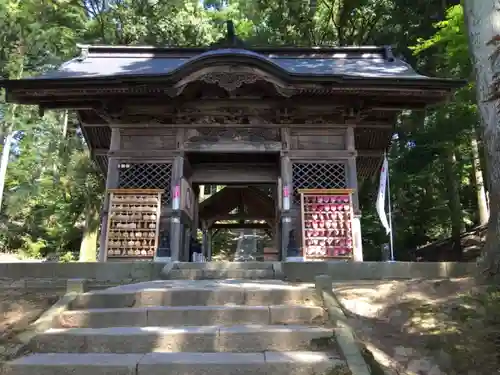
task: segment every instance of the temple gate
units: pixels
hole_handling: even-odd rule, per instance
[[[419,110],[444,100],[461,82],[420,76],[406,63],[394,57],[389,47],[289,48],[243,48],[232,39],[207,48],[176,48],[83,46],[81,56],[62,65],[58,70],[30,79],[2,81],[10,102],[39,105],[42,112],[51,109],[71,109],[77,112],[80,125],[93,157],[105,176],[107,192],[103,207],[100,243],[100,260],[123,259],[189,260],[188,242],[198,228],[203,232],[203,254],[210,258],[210,237],[214,229],[231,226],[226,221],[236,221],[236,228],[263,228],[272,238],[281,260],[301,254],[303,233],[299,189],[338,189],[349,192],[353,215],[349,219],[349,229],[352,233],[352,260],[363,261],[358,192],[363,182],[377,174],[385,151],[389,146],[398,113],[406,109]],[[218,184],[228,187],[199,203],[199,185]],[[111,232],[121,236],[127,236],[127,240],[112,239]],[[148,192],[148,199],[140,195],[145,188]],[[111,202],[112,191],[118,201]],[[154,204],[157,193],[160,201]]]

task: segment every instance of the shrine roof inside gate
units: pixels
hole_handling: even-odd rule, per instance
[[[352,80],[362,79],[366,85],[370,81],[382,81],[386,84],[412,84],[445,88],[452,88],[462,85],[460,81],[430,77],[418,74],[409,64],[393,56],[390,47],[348,47],[326,48],[255,48],[251,49],[229,48],[214,49],[210,48],[163,48],[142,46],[80,46],[82,52],[80,56],[61,65],[59,69],[26,79],[14,81],[4,81],[3,85],[18,86],[15,82],[23,82],[28,85],[37,81],[48,84],[52,81],[97,81],[136,77],[164,77],[173,76],[181,72],[185,75],[190,66],[217,61],[239,62],[237,60],[247,60],[271,70],[290,79],[303,79],[327,81],[332,80]]]

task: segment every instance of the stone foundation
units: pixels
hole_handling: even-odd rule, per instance
[[[165,263],[142,262],[138,263],[48,263],[6,263],[0,264],[0,288],[47,289],[64,289],[68,279],[85,279],[89,289],[97,289],[126,284],[161,279],[161,272]],[[397,262],[393,263],[375,262],[289,262],[279,263],[267,263],[278,267],[285,280],[293,282],[313,282],[316,275],[329,275],[334,280],[381,280],[422,278],[427,279],[454,278],[471,276],[477,267],[474,263],[438,262]],[[228,267],[228,263],[203,263],[199,267],[211,267],[215,269],[224,269]],[[253,263],[263,264],[259,262],[245,262],[238,265],[249,266]],[[193,268],[198,265],[192,264]]]

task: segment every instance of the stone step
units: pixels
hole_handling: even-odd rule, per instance
[[[3,370],[2,375],[109,375],[220,375],[316,375],[320,374],[337,375],[345,374],[345,361],[337,356],[322,352],[278,352],[244,353],[195,353],[185,352],[181,353],[116,354],[63,354],[59,353],[37,354],[26,356],[5,364]]]
[[[190,269],[172,269],[166,277],[171,280],[207,280],[238,279],[253,280],[262,279],[275,279],[275,273],[273,269],[196,269],[192,268]]]
[[[100,309],[72,310],[63,312],[54,323],[57,328],[84,328],[131,327],[160,326],[185,326],[256,324],[323,324],[327,319],[327,315],[324,309],[318,306],[288,305],[254,306],[229,305],[227,306],[183,306],[161,307],[116,308]]]
[[[116,290],[108,290],[86,293],[78,296],[71,305],[71,309],[140,307],[153,306],[188,306],[225,305],[230,304],[255,306],[262,305],[301,304],[320,304],[316,291],[312,288],[291,287],[285,288],[264,287],[260,289],[252,289],[232,287],[222,288],[195,288],[143,289],[138,291]]]
[[[215,270],[273,270],[274,266],[274,262],[208,262],[204,263],[186,262],[179,262],[173,264],[173,269],[182,269]]]
[[[319,350],[324,348],[318,346],[318,342],[332,342],[335,330],[329,328],[294,325],[284,326],[268,325],[244,325],[240,326],[203,326],[181,327],[119,327],[96,329],[85,328],[61,329],[51,329],[35,337],[30,343],[31,352],[46,353],[138,353],[161,352],[261,352],[269,350],[275,351]]]

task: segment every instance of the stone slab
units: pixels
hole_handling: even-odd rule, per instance
[[[86,279],[68,279],[66,283],[66,291],[68,292],[72,292],[80,294],[87,292],[87,283]]]
[[[221,280],[226,279],[245,279],[249,280],[258,279],[273,279],[275,275],[273,269],[201,269],[192,269],[188,268],[186,269],[173,269],[168,273],[168,278],[174,280],[196,280],[217,279]]]
[[[325,353],[297,352],[234,353],[196,353],[187,352],[183,353],[113,354],[34,354],[8,363],[3,367],[3,375],[111,375],[205,375],[209,374],[218,375],[222,374],[243,375],[267,375],[271,374],[284,375],[310,375],[327,373],[336,366],[344,364],[341,360]]]
[[[39,334],[32,339],[28,344],[29,350],[33,353],[86,353],[87,349],[86,336],[79,332],[80,329],[71,329],[74,331],[70,331],[65,329],[50,329],[45,332]]]
[[[94,328],[121,327],[136,326],[136,327],[147,326],[147,308],[126,308],[124,309],[94,309],[67,311],[63,312],[56,320],[56,327],[67,328],[79,328],[83,327]]]
[[[263,269],[272,270],[273,268],[273,262],[218,262],[196,263],[187,263],[175,263],[172,269],[188,269],[211,270],[251,270],[258,269],[265,270]]]
[[[475,272],[477,267],[475,263],[444,262],[284,262],[280,263],[262,262],[263,266],[255,265],[249,261],[247,266],[240,263],[234,266],[224,262],[221,267],[216,263],[175,263],[177,269],[171,271],[188,271],[187,276],[192,271],[201,271],[193,275],[202,277],[204,270],[227,268],[238,271],[243,267],[250,271],[254,266],[258,270],[275,270],[275,277],[285,277],[287,281],[298,282],[312,282],[315,276],[322,274],[328,274],[336,281],[399,279],[422,278],[429,279],[470,276]],[[165,263],[143,262],[113,262],[104,263],[92,262],[86,263],[82,262],[68,263],[45,262],[41,263],[18,262],[14,263],[0,263],[0,276],[11,281],[22,281],[19,287],[31,286],[37,288],[53,287],[58,285],[64,287],[65,280],[75,278],[86,279],[90,285],[103,285],[122,284],[127,282],[153,280],[160,279]],[[177,273],[177,278],[185,274]],[[273,269],[267,268],[272,265]]]
[[[445,262],[355,262],[331,261],[329,262],[283,262],[281,265],[284,276],[286,280],[294,282],[313,282],[315,277],[322,274],[331,276],[334,281],[369,280],[404,279],[420,278],[429,279],[434,279],[454,277],[463,277],[472,276],[477,267],[475,263]]]
[[[97,329],[84,328],[80,329],[52,329],[35,338],[31,345],[34,352],[53,353],[76,352],[97,353],[145,353],[158,351],[163,352],[180,352],[184,351],[205,352],[216,352],[219,327],[201,326],[203,327],[116,327]]]
[[[263,353],[148,353],[140,360],[137,375],[218,375],[222,374],[243,375],[270,375],[268,374]]]
[[[198,288],[189,286],[185,288],[169,288],[145,289],[136,291],[121,289],[92,292],[79,295],[72,304],[72,309],[97,308],[114,308],[160,306],[183,306],[192,305],[196,306],[215,305],[264,305],[294,303],[302,303],[311,305],[320,303],[314,288],[277,288],[273,286],[255,289],[227,287],[223,288]]]
[[[147,319],[147,325],[151,326],[180,325],[219,325],[242,324],[268,324],[270,318],[269,307],[265,306],[180,306],[178,307],[156,307],[148,308]]]
[[[66,279],[54,278],[30,278],[25,280],[25,287],[28,289],[65,289],[67,285]]]
[[[65,354],[54,353],[50,354],[37,354],[26,356],[5,364],[1,375],[90,375],[136,375],[136,370],[137,366],[143,355],[123,354]]]
[[[258,269],[230,270],[203,270],[203,279],[246,279],[250,280],[257,279],[272,279],[275,277],[273,269]]]
[[[148,289],[181,289],[183,290],[192,288],[197,289],[208,289],[212,290],[217,289],[230,289],[234,288],[243,289],[262,289],[266,290],[275,289],[290,289],[294,290],[311,288],[309,285],[297,284],[290,284],[280,280],[239,280],[235,279],[215,280],[184,280],[159,280],[114,286],[106,291],[100,291],[100,293],[104,293],[117,291],[124,292],[140,291]]]
[[[264,353],[157,353],[146,354],[139,363],[138,370],[138,375],[158,375],[168,374],[185,375],[230,374],[238,375],[242,374],[275,375],[301,375],[336,374],[329,371],[336,366],[345,364],[342,360],[324,353],[298,352],[266,352]]]
[[[325,323],[327,320],[327,314],[323,307],[317,306],[286,305],[275,305],[270,307],[270,324],[310,324],[319,325]]]
[[[212,289],[202,288],[198,289],[192,288],[194,289],[172,289],[164,291],[163,295],[162,304],[165,306],[184,306],[189,305],[198,306],[221,305],[225,305],[232,304],[241,305],[245,304],[245,291],[242,289],[231,288],[219,289]]]
[[[285,280],[291,282],[314,282],[314,277],[319,274],[328,274],[328,266],[327,262],[283,262],[281,267],[283,275]]]
[[[84,294],[78,295],[71,305],[71,309],[94,309],[115,308],[136,307],[136,293],[130,292],[121,292],[117,291],[113,292],[101,291],[89,292]]]
[[[283,326],[261,325],[239,325],[237,326],[145,327],[117,327],[97,329],[84,328],[76,329],[51,329],[33,339],[30,343],[30,348],[33,352],[42,353],[137,353],[160,352],[262,352],[268,350],[284,351],[297,350],[311,350],[311,340],[322,338],[330,338],[333,334],[333,329],[295,325]]]
[[[219,332],[217,350],[229,352],[248,352],[277,351],[311,350],[312,345],[311,340],[321,338],[327,338],[333,336],[333,330],[320,327],[296,326],[292,325],[286,326],[280,326],[272,325],[268,326],[256,325],[245,325],[243,326],[233,326],[220,328]]]
[[[64,263],[52,262],[38,262],[34,263],[26,262],[17,262],[13,263],[0,263],[0,276],[14,280],[27,279],[68,279],[77,278],[100,281],[119,282],[128,279],[147,280],[158,279],[161,271],[164,265],[160,263],[146,262],[123,262],[117,263],[81,262]]]
[[[257,289],[245,289],[245,304],[250,305],[255,305],[259,304],[264,305],[301,304],[316,305],[322,304],[321,303],[314,288],[296,287],[298,288],[279,289],[275,288]]]
[[[269,374],[309,375],[325,374],[334,375],[342,375],[346,372],[334,371],[335,368],[346,368],[345,362],[337,356],[330,353],[304,351],[286,352],[276,352],[268,351],[264,353],[267,369]]]
[[[168,278],[171,280],[200,280],[204,279],[203,274],[205,272],[201,269],[173,269],[168,273]]]
[[[158,327],[146,327],[140,328],[140,332],[134,331],[134,329],[126,329],[120,328],[107,330],[98,334],[89,334],[87,337],[87,347],[96,352],[133,353],[166,352],[183,352],[187,351],[202,352],[211,352],[216,351],[217,345],[217,341],[218,327],[204,326],[202,327],[172,327],[168,328]]]

